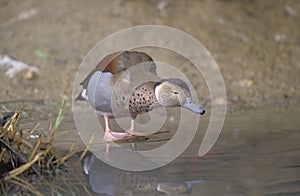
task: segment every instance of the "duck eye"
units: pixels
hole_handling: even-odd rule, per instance
[[[180,94],[177,92],[173,92],[173,94]]]

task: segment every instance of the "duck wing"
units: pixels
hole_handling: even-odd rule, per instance
[[[147,54],[143,52],[131,51],[133,52],[127,51],[120,51],[108,55],[101,60],[96,66],[80,84],[81,85],[82,85],[85,90],[91,77],[96,71],[107,72],[111,72],[112,74],[116,74],[123,71],[128,69],[133,66],[139,64],[139,66],[142,66],[145,71],[149,71],[153,74],[157,75],[156,70],[156,66],[151,57]],[[153,62],[151,63],[144,63],[146,62]]]

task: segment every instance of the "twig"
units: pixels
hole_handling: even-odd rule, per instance
[[[39,191],[35,190],[33,186],[31,184],[20,178],[15,176],[14,179],[10,180],[10,182],[11,182],[30,191],[31,192],[36,194],[37,195],[42,195]]]
[[[0,141],[5,147],[7,149],[17,156],[22,163],[26,163],[27,161],[25,157],[12,147],[4,141],[1,139],[0,140]]]
[[[68,154],[63,157],[61,157],[61,158],[54,161],[53,164],[57,164],[59,165],[63,163],[73,155],[76,153],[75,144],[75,143],[74,141],[70,149],[69,150]]]
[[[84,157],[87,153],[89,149],[88,150],[88,146],[87,145],[84,151],[83,151],[79,159],[75,162],[74,167],[77,167],[80,163]],[[88,144],[91,144],[93,142],[95,134],[93,134],[90,139]]]
[[[3,179],[8,180],[12,178],[13,178],[23,172],[29,168],[34,168],[32,167],[35,162],[39,160],[40,156],[45,152],[43,151],[42,151],[38,153],[32,160],[21,166],[17,168],[16,168],[8,173],[8,175]],[[36,172],[39,176],[39,173],[37,171]]]
[[[39,138],[35,146],[32,151],[30,157],[29,155],[29,160],[32,160],[35,154],[38,150],[40,146],[41,142],[41,138],[40,140]]]

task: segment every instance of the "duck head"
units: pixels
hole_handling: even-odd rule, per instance
[[[168,79],[164,79],[156,83],[155,88],[154,86],[155,94],[156,98],[159,104],[166,107],[183,107],[195,113],[203,115],[206,111],[201,107],[199,106],[192,100],[189,88],[187,84],[183,81],[180,79],[174,78],[170,78]]]

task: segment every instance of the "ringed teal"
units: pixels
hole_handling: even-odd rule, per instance
[[[103,139],[106,141],[111,141],[134,135],[144,135],[134,131],[134,121],[137,115],[148,112],[158,107],[183,107],[195,113],[203,115],[205,110],[193,102],[188,85],[180,79],[175,78],[161,79],[156,75],[156,66],[152,58],[147,53],[132,51],[122,51],[108,55],[102,59],[81,84],[83,88],[76,100],[86,100],[92,108],[100,115],[104,117],[105,125],[105,134]],[[125,132],[114,132],[109,129],[108,118],[113,118],[128,117],[132,118],[130,128]]]

